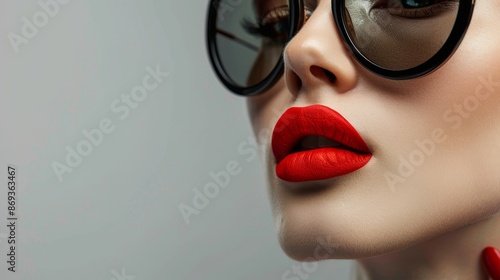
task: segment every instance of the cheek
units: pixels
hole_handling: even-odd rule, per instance
[[[290,107],[293,100],[292,96],[287,89],[283,77],[269,90],[261,94],[247,98],[247,108],[250,120],[252,125],[253,133],[257,141],[259,149],[259,155],[261,159],[268,168],[272,165],[274,158],[270,146],[271,146],[272,132],[277,121],[284,111]],[[270,175],[274,173],[268,172]]]
[[[290,107],[293,100],[292,96],[287,90],[284,79],[282,77],[271,89],[259,95],[250,97],[247,98],[247,107],[254,134],[257,136],[265,132],[272,132],[273,129],[276,122],[283,112]]]
[[[471,195],[468,200],[472,197],[482,197],[484,204],[476,203],[476,208],[500,203],[500,82],[500,39],[497,35],[496,28],[500,20],[487,20],[492,16],[497,15],[500,10],[498,4],[488,3],[493,1],[482,1],[482,5],[493,5],[489,7],[477,6],[474,18],[463,42],[455,54],[448,62],[433,82],[435,89],[428,92],[444,95],[428,110],[441,118],[441,126],[446,132],[449,137],[446,141],[439,145],[436,155],[440,156],[440,161],[451,181],[455,178],[462,178],[464,182],[459,182],[454,191],[462,193],[464,196]],[[425,99],[431,100],[432,95]]]
[[[400,84],[393,92],[370,97],[374,106],[370,113],[378,117],[368,121],[367,126],[376,150],[380,151],[376,156],[384,170],[396,176],[392,181],[393,190],[403,186],[418,188],[423,195],[427,196],[426,202],[432,203],[435,211],[445,208],[458,212],[461,216],[447,212],[448,216],[464,221],[495,211],[500,202],[500,38],[496,35],[495,26],[499,24],[500,20],[487,20],[500,11],[498,4],[483,2],[492,7],[480,6],[476,7],[475,16],[462,43],[456,52],[444,66],[430,75],[420,79]]]
[[[373,107],[368,114],[378,117],[367,122],[370,137],[376,151],[377,165],[377,175],[366,181],[373,182],[382,174],[387,175],[385,184],[391,188],[391,193],[387,203],[396,207],[395,197],[408,206],[400,207],[409,222],[400,224],[419,233],[417,238],[428,237],[474,222],[493,214],[499,210],[500,199],[500,40],[494,33],[494,25],[499,23],[476,20],[471,26],[468,33],[459,49],[447,64],[432,74],[414,82],[410,82],[397,89],[401,96],[392,94],[379,94],[370,98]],[[488,18],[485,12],[476,18]],[[443,218],[448,222],[443,228]],[[394,226],[396,219],[389,222]]]

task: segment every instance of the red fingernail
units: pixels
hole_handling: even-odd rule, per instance
[[[489,272],[493,280],[500,280],[500,251],[493,247],[486,247],[483,251],[482,253],[484,261]]]

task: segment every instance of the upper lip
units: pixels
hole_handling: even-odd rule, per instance
[[[340,149],[348,149],[356,153],[363,154],[370,154],[370,150],[357,131],[344,117],[334,110],[326,106],[317,104],[305,107],[293,107],[284,112],[278,121],[274,129],[272,137],[272,150],[277,163],[293,152],[293,148],[298,144],[300,140],[308,136],[321,136],[332,140],[341,144]]]

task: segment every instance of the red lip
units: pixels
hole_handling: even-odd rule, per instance
[[[314,105],[306,107],[293,107],[287,110],[279,119],[274,129],[272,139],[272,150],[277,163],[276,173],[279,178],[286,181],[297,182],[327,179],[347,174],[356,171],[368,163],[372,156],[366,144],[352,125],[337,112],[330,108],[322,105]],[[339,143],[328,147],[322,147],[300,150],[294,149],[306,136],[320,136]]]

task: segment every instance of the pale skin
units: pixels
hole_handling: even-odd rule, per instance
[[[382,78],[370,72],[357,63],[343,44],[335,26],[329,0],[319,0],[314,12],[298,34],[290,41],[285,50],[285,75],[274,87],[260,95],[248,98],[248,109],[254,131],[264,148],[262,154],[266,164],[269,183],[269,193],[280,244],[287,255],[299,261],[311,261],[323,259],[356,259],[356,264],[353,279],[361,280],[422,279],[489,279],[480,258],[481,250],[487,246],[500,247],[500,147],[500,37],[497,30],[500,25],[500,0],[477,0],[472,21],[465,37],[456,53],[439,70],[415,80],[397,81]],[[291,183],[278,179],[274,171],[276,166],[270,147],[270,134],[278,118],[288,107],[313,105],[322,104],[339,112],[352,124],[364,139],[373,155],[369,163],[361,169],[346,175],[322,181]],[[416,143],[433,142],[434,147],[414,169],[406,174],[398,172],[402,158],[409,160],[413,152],[421,148]],[[289,190],[298,184],[324,187],[315,192],[296,192]],[[332,82],[325,74],[325,69],[337,78]]]

